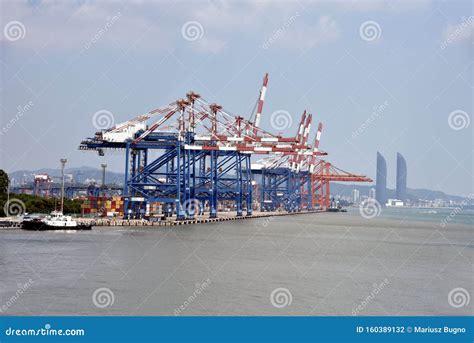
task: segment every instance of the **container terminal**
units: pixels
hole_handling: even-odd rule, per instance
[[[198,218],[229,218],[230,208],[236,218],[258,216],[267,213],[297,213],[329,210],[331,206],[330,181],[372,182],[367,176],[350,173],[336,167],[322,157],[328,154],[319,148],[323,125],[319,123],[314,138],[310,143],[313,115],[306,110],[302,113],[295,136],[286,137],[266,131],[260,127],[269,78],[267,73],[263,80],[254,110],[249,119],[232,114],[219,104],[206,101],[198,93],[191,91],[183,98],[122,123],[98,132],[80,143],[79,150],[95,151],[102,156],[110,149],[119,149],[125,152],[124,170],[125,178],[121,197],[104,200],[106,207],[120,207],[118,214],[126,220],[148,218],[157,213],[177,221],[194,221]],[[90,202],[100,201],[96,198],[91,198]]]
[[[102,186],[64,186],[64,164],[62,159],[62,187],[55,187],[49,175],[35,175],[34,194],[48,197],[60,193],[62,197],[72,198],[77,190],[85,191],[87,195],[82,198],[81,217],[76,220],[82,224],[101,226],[175,225],[326,211],[336,212],[340,210],[330,196],[330,182],[373,182],[369,177],[348,172],[338,168],[324,158],[328,153],[319,149],[323,126],[319,123],[314,137],[310,140],[313,115],[304,109],[294,136],[284,136],[272,133],[260,127],[269,77],[265,74],[253,112],[248,119],[232,114],[219,104],[206,101],[198,93],[191,91],[183,98],[107,129],[103,129],[80,143],[79,150],[94,151],[103,157],[109,150],[120,150],[125,153],[123,187],[105,185],[105,172],[106,164],[102,164]]]

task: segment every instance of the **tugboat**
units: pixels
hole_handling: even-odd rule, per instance
[[[58,211],[53,211],[50,215],[46,217],[41,219],[37,218],[30,220],[24,220],[22,223],[22,229],[27,230],[41,231],[52,230],[91,230],[92,225],[80,224],[73,220],[71,216],[65,216],[62,212]]]
[[[332,199],[330,205],[327,209],[327,212],[347,212],[347,210],[338,204],[340,203],[333,198]]]
[[[41,218],[27,219],[22,221],[22,229],[27,230],[41,231],[52,230],[91,230],[92,225],[88,224],[77,223],[71,216],[66,216],[63,214],[64,204],[64,173],[65,163],[68,161],[65,159],[61,159],[61,176],[62,180],[61,189],[61,204],[60,211],[53,211],[50,215],[40,219]]]

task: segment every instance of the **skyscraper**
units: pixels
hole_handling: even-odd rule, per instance
[[[352,202],[355,204],[359,203],[360,194],[359,190],[355,189],[353,189],[352,192]]]
[[[403,201],[406,201],[406,192],[407,172],[407,165],[405,160],[403,156],[399,153],[397,153],[397,159],[396,182],[396,198]]]
[[[371,199],[375,199],[375,192],[376,192],[375,188],[370,188],[369,193],[369,198]]]
[[[385,158],[377,151],[377,162],[376,169],[377,167],[376,180],[376,200],[383,206],[385,205],[386,201],[387,171],[387,167]]]

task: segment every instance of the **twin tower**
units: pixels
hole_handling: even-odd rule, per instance
[[[377,151],[377,160],[376,187],[376,191],[375,198],[383,207],[386,203],[387,199],[387,166],[386,161],[382,154]],[[407,198],[406,193],[407,169],[407,165],[405,160],[403,156],[399,153],[397,153],[396,185],[396,198],[401,201],[406,202]]]

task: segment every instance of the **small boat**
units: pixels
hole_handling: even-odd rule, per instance
[[[50,215],[44,218],[36,218],[22,221],[22,229],[27,230],[37,231],[56,230],[91,230],[92,226],[86,224],[78,223],[69,216],[65,216],[62,212],[58,211],[53,211]]]
[[[328,209],[327,207],[327,212],[347,212],[347,209],[340,207],[329,207]]]
[[[330,205],[327,209],[327,212],[347,212],[347,209],[344,208],[340,205],[338,204],[340,203],[333,198],[330,203]]]

